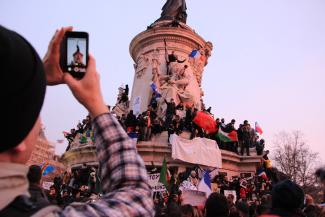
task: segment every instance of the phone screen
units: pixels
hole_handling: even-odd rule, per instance
[[[67,68],[68,72],[83,73],[87,72],[86,71],[87,61],[87,40],[86,38],[82,38],[68,37],[67,40]]]
[[[79,79],[83,78],[86,72],[86,69],[88,65],[88,50],[89,36],[87,32],[66,32],[64,39],[62,42],[60,50],[60,66],[63,71],[71,74],[75,78]]]

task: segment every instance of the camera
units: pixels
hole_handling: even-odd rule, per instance
[[[61,45],[60,56],[60,65],[63,72],[70,73],[74,78],[81,79],[84,77],[88,64],[88,54],[89,40],[89,36],[87,32],[66,32],[63,40]]]

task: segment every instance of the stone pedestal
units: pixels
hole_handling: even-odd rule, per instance
[[[168,137],[167,132],[163,132],[160,136],[154,136],[151,141],[142,141],[137,144],[137,149],[139,153],[145,162],[146,166],[150,166],[153,164],[158,167],[162,165],[163,159],[165,158],[168,164],[168,167],[177,167],[180,169],[177,171],[184,171],[187,166],[191,168],[195,165],[177,160],[171,159],[171,146],[166,142]],[[251,156],[241,156],[235,153],[225,150],[221,150],[222,158],[222,168],[219,168],[219,172],[225,173],[229,177],[235,176],[239,176],[243,173],[246,174],[254,175],[259,164],[262,156],[257,156],[255,151],[256,150],[252,149],[250,150]]]
[[[167,66],[167,55],[174,51],[179,60],[186,60],[180,66],[189,65],[188,69],[194,80],[195,85],[191,86],[190,90],[193,95],[193,106],[201,110],[203,91],[201,87],[202,76],[204,69],[208,62],[213,47],[211,43],[206,41],[185,24],[179,23],[177,27],[171,27],[171,21],[162,21],[153,24],[150,28],[136,36],[132,41],[130,45],[130,53],[135,63],[135,73],[131,98],[130,108],[137,114],[141,113],[147,110],[152,94],[150,83],[152,82],[156,83],[159,89],[159,80],[157,77],[166,75],[168,71]],[[187,167],[193,167],[194,165],[171,158],[171,147],[167,142],[167,132],[164,132],[157,136],[153,136],[150,141],[142,141],[137,144],[137,150],[144,160],[147,166],[153,165],[160,166],[165,158],[168,162],[168,167],[177,166],[180,172]],[[260,161],[260,156],[255,155],[248,157],[244,157],[228,151],[221,150],[223,167],[218,171],[227,173],[227,176],[238,176],[242,173],[247,173],[254,174],[257,166]],[[200,53],[194,58],[188,56],[195,50]]]
[[[85,164],[89,166],[98,166],[98,161],[96,153],[96,147],[93,145],[88,145],[88,146],[76,148],[70,150],[64,153],[62,157],[61,156],[61,161],[69,168],[76,168],[80,167],[84,164]]]
[[[146,111],[152,95],[152,91],[149,84],[152,82],[156,83],[159,89],[158,77],[163,76],[167,74],[167,65],[166,56],[174,52],[179,60],[185,60],[185,63],[179,63],[180,70],[183,66],[188,65],[188,72],[191,76],[191,84],[188,88],[193,96],[192,100],[195,107],[199,109],[201,108],[201,98],[203,94],[201,87],[201,79],[204,68],[211,54],[212,44],[206,41],[192,30],[188,25],[181,24],[177,27],[170,27],[171,21],[161,21],[153,25],[147,30],[137,35],[132,41],[130,45],[130,53],[135,63],[135,72],[132,92],[130,109],[133,109],[137,113]],[[194,50],[198,50],[199,53],[197,58],[189,58],[189,54]]]

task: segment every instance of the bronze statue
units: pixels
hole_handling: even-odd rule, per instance
[[[162,10],[161,16],[158,20],[158,21],[163,20],[173,20],[173,21],[186,23],[187,15],[186,11],[187,9],[185,0],[167,0],[167,1],[163,7]]]

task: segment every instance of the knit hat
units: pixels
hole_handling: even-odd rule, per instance
[[[289,180],[285,180],[276,184],[272,190],[272,209],[280,209],[288,211],[294,211],[298,209],[303,207],[304,201],[304,193],[302,189],[295,183]]]
[[[1,26],[0,27],[0,49],[1,83],[0,87],[2,115],[1,124],[3,128],[0,143],[0,152],[8,150],[20,144],[32,129],[39,115],[44,99],[46,87],[46,81],[42,61],[32,46],[20,35]]]

